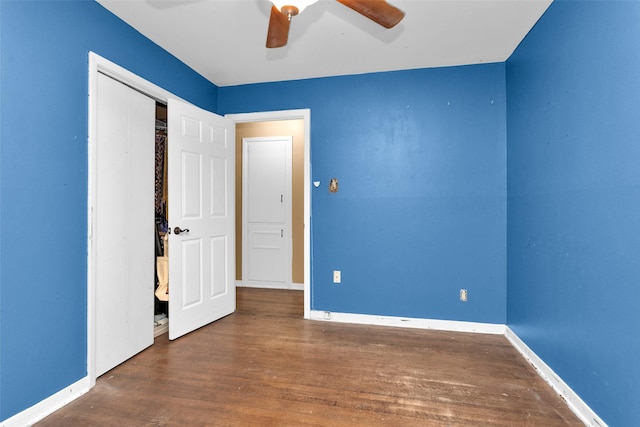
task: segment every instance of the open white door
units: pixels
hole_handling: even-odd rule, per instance
[[[169,98],[168,105],[168,220],[171,233],[169,237],[169,339],[173,340],[235,311],[236,303],[235,280],[235,185],[234,181],[235,129],[232,121],[183,102]]]

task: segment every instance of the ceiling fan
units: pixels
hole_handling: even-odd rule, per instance
[[[318,0],[272,0],[273,5],[271,11],[266,44],[266,48],[276,48],[285,46],[287,43],[291,18],[302,12],[304,8],[316,2]],[[391,28],[401,21],[405,15],[402,11],[383,0],[337,0],[337,1],[386,28]]]

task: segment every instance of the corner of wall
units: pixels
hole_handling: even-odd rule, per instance
[[[505,336],[510,342],[534,368],[542,379],[543,379],[553,388],[555,392],[565,400],[568,406],[585,425],[592,427],[606,427],[607,425],[570,387],[506,325]]]

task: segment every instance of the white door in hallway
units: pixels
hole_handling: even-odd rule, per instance
[[[168,221],[171,232],[169,236],[169,339],[174,339],[234,312],[236,307],[235,278],[235,128],[232,121],[178,100],[170,99],[168,103]]]
[[[291,230],[291,197],[292,193],[291,166],[292,136],[277,137],[243,138],[243,281],[245,285],[253,287],[291,288],[291,247],[292,243]]]

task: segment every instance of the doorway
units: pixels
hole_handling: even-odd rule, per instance
[[[310,273],[311,185],[311,169],[310,154],[311,150],[310,135],[310,110],[306,109],[268,112],[232,114],[225,115],[236,123],[236,159],[240,159],[242,154],[242,138],[293,135],[292,160],[292,244],[291,261],[292,265],[291,276],[292,280],[291,289],[302,289],[304,293],[304,318],[309,320],[311,303],[310,292]],[[238,241],[236,248],[236,276],[238,280],[238,286],[242,286],[242,237],[243,233],[241,216],[242,208],[242,196],[236,198],[236,234]],[[236,194],[242,195],[242,164],[237,162],[236,171]]]
[[[237,262],[236,275],[238,286],[266,287],[303,290],[304,276],[304,232],[305,228],[304,205],[305,192],[304,177],[306,169],[304,157],[305,140],[304,135],[305,123],[304,119],[290,119],[236,123],[236,236],[237,240],[236,253]],[[260,281],[260,276],[251,280],[242,280],[249,277],[244,270],[247,265],[242,260],[248,256],[245,250],[249,245],[245,244],[249,233],[245,231],[243,215],[249,206],[242,201],[245,197],[246,175],[253,175],[247,171],[247,159],[244,153],[248,140],[265,148],[283,144],[283,138],[291,141],[289,158],[283,163],[282,157],[273,152],[262,162],[258,161],[258,167],[270,168],[267,176],[259,181],[261,186],[265,180],[272,180],[277,176],[284,180],[290,178],[281,194],[288,192],[290,196],[280,200],[281,193],[276,192],[270,200],[276,204],[272,208],[278,209],[288,205],[282,215],[287,214],[288,227],[284,229],[283,238],[278,237],[282,229],[277,228],[278,224],[273,224],[273,218],[269,221],[275,226],[273,231],[278,233],[276,237],[288,246],[289,253],[286,265],[278,272],[280,276],[286,277],[286,281]],[[270,187],[281,185],[274,183],[265,189],[267,193],[275,190]],[[255,160],[261,160],[261,156],[257,156]],[[263,145],[256,141],[264,141]],[[258,244],[267,242],[252,242]],[[265,252],[272,252],[271,248]]]

